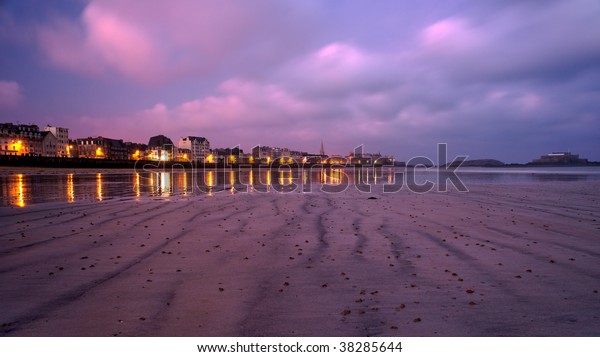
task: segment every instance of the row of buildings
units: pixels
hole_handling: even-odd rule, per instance
[[[158,135],[150,138],[148,144],[128,142],[121,139],[114,139],[102,137],[93,137],[70,139],[68,128],[59,127],[48,125],[42,130],[36,125],[27,125],[7,123],[0,123],[0,155],[36,156],[120,160],[178,161],[186,162],[243,164],[270,164],[278,160],[280,164],[305,163],[315,163],[344,164],[348,163],[368,165],[373,163],[388,164],[393,164],[393,157],[385,157],[379,154],[351,154],[344,157],[338,156],[330,157],[325,154],[322,142],[320,154],[313,154],[281,147],[255,146],[249,153],[245,153],[239,147],[211,149],[210,143],[205,137],[195,136],[181,137],[176,145],[171,139],[163,135]]]
[[[51,126],[47,126],[42,132],[37,125],[23,125],[8,123],[0,123],[0,155],[18,155],[25,156],[72,157],[69,148],[68,129]]]

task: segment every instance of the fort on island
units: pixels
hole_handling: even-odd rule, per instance
[[[585,165],[589,163],[587,159],[580,158],[578,154],[573,154],[570,152],[555,152],[545,155],[543,155],[539,158],[532,161],[532,164],[541,165],[557,165],[555,164],[564,165]]]
[[[82,163],[87,161],[125,162],[141,160],[159,162],[213,164],[244,164],[257,165],[284,164],[375,165],[394,165],[394,156],[377,153],[350,153],[346,155],[326,155],[322,141],[318,154],[282,147],[255,145],[250,152],[244,152],[240,147],[228,148],[212,148],[208,139],[200,136],[190,136],[180,137],[177,144],[165,135],[157,135],[150,138],[147,144],[133,142],[99,136],[73,139],[69,138],[69,128],[47,125],[42,131],[38,125],[28,124],[0,123],[0,156],[11,157],[27,157],[77,159]]]

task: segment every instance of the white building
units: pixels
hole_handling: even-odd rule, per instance
[[[191,160],[204,162],[206,157],[207,157],[211,154],[209,141],[205,137],[188,136],[186,137],[181,137],[179,140],[178,147],[184,149],[189,149],[191,153]]]
[[[47,125],[44,130],[52,133],[56,137],[57,141],[56,156],[61,157],[70,157],[69,148],[69,139],[68,128],[65,128]]]

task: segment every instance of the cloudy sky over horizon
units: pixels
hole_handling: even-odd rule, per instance
[[[435,156],[437,142],[446,142],[452,155],[465,154],[472,158],[494,158],[507,162],[526,162],[547,152],[568,150],[600,162],[600,2],[595,0],[411,1],[214,0],[140,1],[105,0],[37,1],[3,0],[0,9],[0,121],[68,126],[71,138],[98,135],[145,143],[151,135],[164,134],[175,140],[184,135],[206,136],[214,147],[272,145],[317,152],[322,139],[328,154],[345,154],[362,143],[367,151],[393,154],[402,161],[417,155]]]

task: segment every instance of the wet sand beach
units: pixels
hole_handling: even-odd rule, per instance
[[[470,192],[414,194],[405,190],[395,194],[361,193],[351,188],[340,194],[225,193],[162,198],[117,198],[101,202],[51,203],[19,207],[0,207],[0,302],[0,336],[599,336],[600,328],[600,181],[469,186]]]

